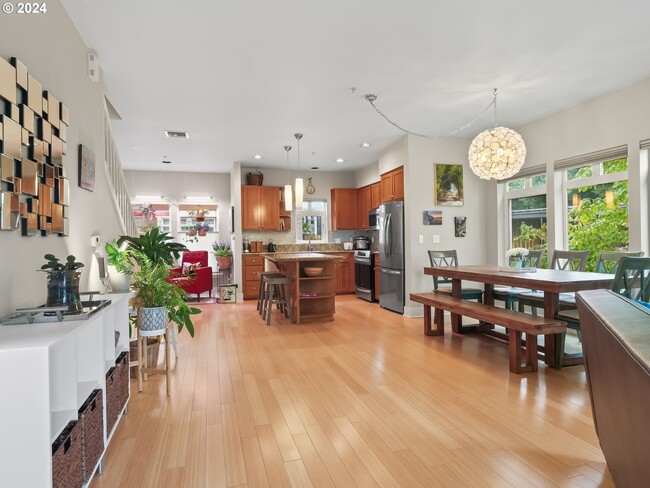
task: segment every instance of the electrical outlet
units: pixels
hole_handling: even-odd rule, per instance
[[[440,239],[440,235],[433,235],[432,238],[432,243],[434,244],[438,244],[442,241]]]
[[[423,245],[424,241],[423,235],[419,235],[418,238],[418,243]]]

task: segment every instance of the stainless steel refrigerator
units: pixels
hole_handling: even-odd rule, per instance
[[[379,302],[381,307],[403,314],[405,305],[404,292],[405,285],[404,270],[404,203],[400,201],[383,204],[379,206],[378,216],[379,224],[378,229],[379,237],[380,269],[380,295]]]

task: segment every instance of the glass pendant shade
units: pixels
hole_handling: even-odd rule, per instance
[[[292,189],[291,185],[288,184],[284,186],[284,196],[285,210],[287,211],[291,211],[292,209],[292,204],[293,198],[292,193]]]
[[[470,167],[474,173],[482,179],[492,179],[501,180],[513,176],[520,170],[524,163],[526,154],[526,148],[522,137],[514,130],[503,127],[497,127],[482,132],[475,137],[470,146],[468,155]]]
[[[302,208],[303,202],[303,198],[304,188],[303,179],[301,178],[296,178],[295,183],[295,208],[298,209]]]

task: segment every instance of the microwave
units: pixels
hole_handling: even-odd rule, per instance
[[[368,226],[369,230],[378,230],[379,228],[379,220],[378,209],[373,209],[369,211],[368,222]]]

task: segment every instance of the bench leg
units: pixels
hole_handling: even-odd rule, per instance
[[[519,374],[529,372],[534,372],[538,370],[537,357],[537,345],[536,336],[527,334],[525,348],[522,340],[522,332],[512,329],[508,329],[509,339],[509,369],[511,373]],[[522,366],[522,359],[526,362]]]
[[[444,335],[444,311],[441,309],[434,309],[434,321],[436,325],[436,329],[432,331],[431,310],[431,306],[424,303],[424,335],[429,336]]]

